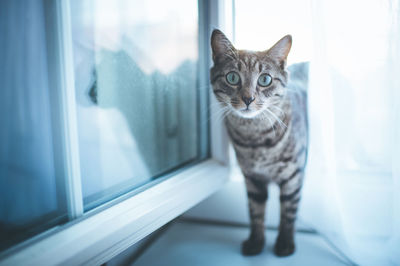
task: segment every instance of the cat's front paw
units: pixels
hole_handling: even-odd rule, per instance
[[[294,253],[295,251],[295,244],[293,238],[294,237],[287,237],[280,235],[279,235],[276,241],[274,248],[274,252],[277,256],[281,257],[288,256]]]
[[[250,256],[259,254],[263,250],[265,241],[264,237],[255,238],[251,238],[251,236],[248,240],[244,241],[243,241],[241,250],[242,254],[246,256]]]

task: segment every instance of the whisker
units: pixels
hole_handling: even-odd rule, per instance
[[[272,105],[268,107],[274,107],[276,110],[281,112],[281,114],[285,114],[285,112],[280,108],[275,105]]]
[[[261,113],[263,118],[267,118],[272,128],[274,133],[274,137],[276,137],[276,132],[275,130],[273,121],[271,119],[266,113],[263,112]]]
[[[284,126],[286,129],[287,127],[287,125],[283,123],[284,122],[280,119],[279,118],[277,115],[267,108],[266,107],[266,111],[272,115],[276,120],[281,127]]]
[[[225,116],[226,112],[229,111],[230,107],[228,106],[222,106],[220,102],[216,103],[214,103],[213,106],[214,108],[209,107],[209,111],[208,109],[210,115],[208,117],[204,122],[205,123],[207,123],[211,121],[212,119],[217,121],[217,123],[220,123]]]

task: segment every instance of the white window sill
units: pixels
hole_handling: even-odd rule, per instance
[[[78,265],[82,264],[99,265],[109,260],[113,257],[206,198],[222,187],[228,179],[229,171],[228,167],[221,164],[214,160],[207,160],[177,174],[139,193],[132,197],[120,202],[109,208],[95,214],[85,216],[70,224],[61,226],[48,236],[29,245],[21,250],[11,254],[0,261],[0,265],[22,265],[29,261],[30,265]]]

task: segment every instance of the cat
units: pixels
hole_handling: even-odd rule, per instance
[[[265,207],[268,195],[268,183],[276,183],[280,189],[280,218],[279,233],[274,246],[274,253],[278,256],[288,256],[295,252],[294,234],[295,230],[295,223],[306,162],[308,146],[307,96],[304,84],[307,80],[307,69],[308,65],[298,64],[293,67],[294,73],[289,83],[289,74],[285,64],[293,41],[290,35],[285,36],[269,49],[265,51],[257,51],[237,50],[223,33],[218,30],[214,30],[211,37],[212,58],[214,63],[210,71],[210,79],[214,94],[225,112],[224,121],[236,154],[239,165],[245,178],[251,224],[250,237],[242,243],[241,251],[243,255],[256,255],[262,251],[265,243],[264,226]]]

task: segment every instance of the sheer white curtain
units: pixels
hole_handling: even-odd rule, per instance
[[[349,1],[345,0],[329,1],[315,1],[311,2],[313,42],[313,54],[311,61],[309,99],[310,149],[306,181],[304,185],[301,218],[326,236],[354,262],[361,265],[400,265],[400,221],[399,216],[400,196],[400,121],[399,116],[400,92],[400,40],[399,1]]]

